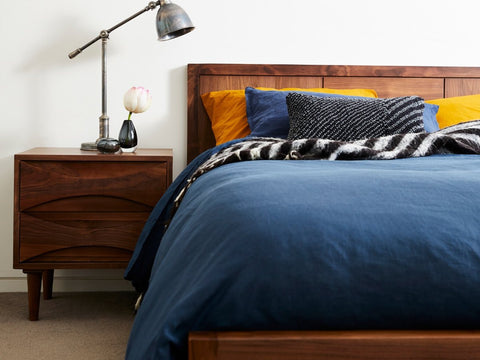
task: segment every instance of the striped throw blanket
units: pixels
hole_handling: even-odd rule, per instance
[[[422,157],[437,154],[480,154],[480,119],[448,127],[432,133],[418,133],[398,134],[375,138],[345,142],[341,141],[314,138],[310,139],[288,140],[273,138],[250,138],[225,148],[212,156],[198,168],[188,180],[186,185],[180,192],[175,201],[175,209],[179,205],[185,193],[194,181],[203,174],[222,165],[242,161],[263,160],[387,160],[414,157]]]

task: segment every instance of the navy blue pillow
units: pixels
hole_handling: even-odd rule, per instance
[[[286,139],[289,133],[290,125],[288,111],[286,101],[286,96],[293,91],[273,91],[259,90],[248,86],[245,90],[247,119],[251,132],[250,136],[261,137],[274,137]],[[439,106],[430,104],[425,104],[424,117],[424,125],[426,132],[432,132],[438,130],[438,124],[436,120],[436,114]],[[357,98],[359,97],[325,93],[294,91],[297,93],[322,97],[346,97]]]

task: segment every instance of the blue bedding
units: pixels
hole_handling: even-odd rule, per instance
[[[329,161],[314,160],[248,161],[223,165],[199,177],[188,190],[166,231],[163,226],[169,218],[173,199],[195,168],[210,155],[211,151],[195,161],[178,178],[154,210],[142,234],[126,275],[142,292],[148,288],[132,328],[126,359],[186,360],[188,331],[210,330],[430,329],[450,328],[478,328],[480,319],[480,157],[476,155],[443,155],[395,160]]]

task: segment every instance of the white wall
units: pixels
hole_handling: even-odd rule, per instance
[[[478,15],[471,0],[444,1],[401,0],[396,2],[380,0],[288,0],[229,1],[225,0],[177,0],[188,13],[197,27],[194,32],[170,42],[157,42],[154,24],[156,11],[146,13],[111,34],[108,47],[108,97],[111,135],[116,137],[122,120],[127,117],[122,102],[124,91],[135,85],[151,88],[154,98],[152,107],[145,113],[134,116],[141,147],[170,147],[174,149],[174,175],[178,174],[186,164],[186,64],[200,62],[381,65],[423,65],[480,66],[480,48],[478,40]],[[95,44],[73,60],[68,59],[67,54],[97,35],[102,29],[110,27],[147,5],[147,0],[118,1],[114,0],[25,0],[0,2],[0,32],[1,38],[0,75],[1,82],[0,173],[0,291],[26,291],[26,284],[21,271],[12,269],[13,195],[13,154],[36,146],[77,147],[81,142],[96,140],[98,133],[98,118],[101,112],[100,44]],[[54,291],[114,289],[130,289],[129,284],[122,280],[121,270],[58,271]]]

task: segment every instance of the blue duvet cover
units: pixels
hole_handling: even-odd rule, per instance
[[[478,328],[480,324],[480,157],[476,155],[436,155],[427,157],[395,160],[331,161],[311,160],[248,161],[224,165],[199,177],[188,190],[165,233],[164,227],[174,196],[196,164],[181,175],[157,206],[145,228],[126,275],[141,291],[148,288],[132,328],[126,359],[187,360],[187,332],[204,330],[432,329]]]

